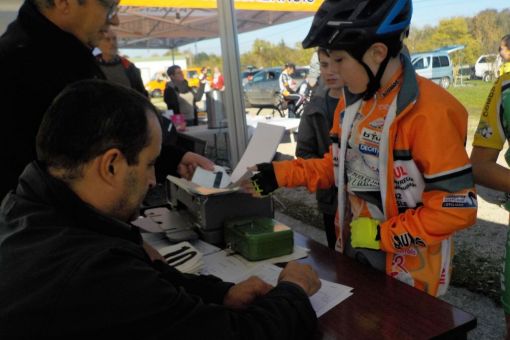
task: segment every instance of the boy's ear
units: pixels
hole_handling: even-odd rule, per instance
[[[369,56],[372,60],[374,62],[377,64],[381,64],[388,54],[389,53],[388,48],[385,44],[379,42],[375,42],[369,49]]]

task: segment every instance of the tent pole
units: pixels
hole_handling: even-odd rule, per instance
[[[242,85],[240,75],[240,60],[237,33],[237,26],[234,7],[234,0],[217,0],[217,5],[219,17],[218,19],[220,31],[220,36],[223,64],[223,72],[225,83],[225,90],[223,94],[223,101],[228,123],[230,154],[230,158],[232,169],[236,166],[244,152],[247,146],[246,125],[245,109],[243,100]]]

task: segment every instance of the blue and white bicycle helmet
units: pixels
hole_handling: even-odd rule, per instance
[[[315,15],[310,31],[302,43],[303,48],[320,47],[332,50],[345,50],[360,62],[365,68],[370,79],[365,97],[369,98],[381,87],[379,83],[390,57],[398,55],[402,47],[402,41],[408,34],[412,13],[412,0],[325,0]],[[368,67],[362,60],[363,55],[370,46],[377,42],[381,42],[388,46],[388,56],[379,69],[378,74],[374,76]]]

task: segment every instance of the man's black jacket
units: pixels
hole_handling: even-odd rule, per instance
[[[231,285],[211,276],[185,275],[159,261],[151,262],[141,246],[141,236],[134,227],[104,215],[82,201],[62,182],[48,175],[41,164],[33,162],[25,169],[16,192],[8,194],[0,209],[0,331],[2,340],[19,339],[280,339],[308,339],[316,324],[315,314],[303,289],[288,283],[280,284],[243,311],[235,311],[221,305],[225,294]]]
[[[96,78],[104,79],[104,76],[90,50],[74,36],[63,31],[39,13],[35,6],[26,1],[20,9],[18,17],[0,38],[0,155],[2,167],[2,176],[0,176],[0,201],[9,190],[16,188],[17,179],[27,164],[36,158],[35,149],[35,138],[44,113],[58,93],[67,85],[80,80]],[[175,173],[176,167],[183,155],[183,151],[172,148],[164,148],[158,166],[159,179],[164,178],[167,173]]]

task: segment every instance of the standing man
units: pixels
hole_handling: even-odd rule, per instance
[[[126,58],[119,55],[117,37],[115,33],[112,29],[109,29],[100,41],[98,47],[101,51],[101,54],[97,55],[96,57],[101,69],[105,75],[106,79],[134,89],[143,95],[148,96],[148,93],[145,89],[141,76],[140,70],[131,62]]]
[[[97,46],[110,27],[119,25],[118,12],[119,0],[25,0],[19,11],[17,19],[8,26],[7,30],[0,38],[0,73],[2,77],[0,84],[0,102],[2,106],[2,113],[0,119],[0,155],[2,159],[2,175],[0,179],[0,200],[10,190],[15,188],[18,177],[26,165],[35,158],[35,136],[43,115],[56,95],[67,85],[83,79],[106,79],[91,52],[93,47]],[[186,178],[197,164],[212,169],[212,162],[198,155],[173,148],[165,148],[159,160],[158,174],[179,173]]]
[[[310,266],[290,262],[280,275],[278,285],[273,287],[254,276],[236,285],[224,282],[215,277],[183,274],[160,260],[151,261],[144,251],[140,233],[127,222],[137,217],[140,204],[148,188],[156,184],[154,166],[161,148],[162,133],[156,108],[144,97],[130,89],[101,80],[85,80],[67,87],[55,100],[44,117],[37,136],[37,160],[30,163],[22,174],[16,191],[7,195],[0,209],[0,333],[3,339],[309,339],[316,325],[316,316],[308,298],[319,289],[320,281]]]
[[[200,79],[198,90],[191,88],[188,83],[180,66],[174,65],[167,68],[167,73],[171,80],[171,81],[167,83],[164,93],[164,100],[169,110],[173,110],[174,114],[183,114],[188,126],[194,125],[198,125],[198,109],[196,104],[202,97],[204,93],[206,80],[206,73],[207,69],[203,67]]]

